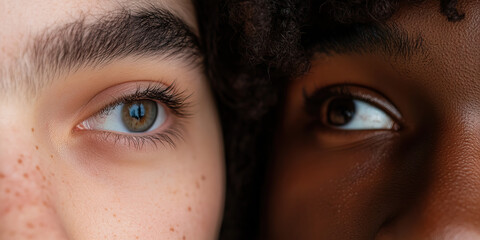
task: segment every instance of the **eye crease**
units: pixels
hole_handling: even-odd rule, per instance
[[[323,88],[317,91],[311,96],[304,94],[305,98],[306,111],[314,120],[316,124],[333,129],[349,131],[356,130],[398,130],[398,125],[391,113],[385,110],[395,108],[385,99],[379,99],[378,94],[369,94],[371,90],[367,90],[357,86],[352,87],[343,85]]]
[[[150,84],[146,87],[142,87],[138,84],[136,90],[133,94],[122,95],[116,98],[114,96],[114,101],[92,116],[89,117],[76,126],[76,129],[84,132],[89,131],[100,133],[104,133],[106,137],[115,137],[114,142],[116,143],[121,139],[138,147],[142,146],[145,141],[149,141],[155,145],[167,143],[175,147],[175,139],[181,136],[181,120],[191,116],[187,110],[189,106],[188,100],[190,96],[186,96],[183,92],[178,91],[174,85],[166,86],[162,84]]]

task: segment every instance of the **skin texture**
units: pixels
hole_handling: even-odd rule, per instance
[[[207,81],[203,73],[202,66],[180,58],[167,58],[161,55],[126,57],[100,65],[79,67],[76,71],[64,71],[50,78],[48,82],[34,92],[25,90],[35,82],[43,79],[34,74],[25,79],[21,76],[23,68],[17,66],[30,66],[24,49],[38,34],[82,17],[88,22],[94,22],[105,14],[118,9],[133,9],[143,4],[167,10],[184,21],[196,34],[197,28],[193,6],[190,1],[131,1],[80,1],[50,0],[37,2],[25,1],[2,1],[0,7],[0,60],[2,68],[0,82],[0,103],[3,112],[0,117],[0,219],[0,239],[215,239],[219,228],[223,205],[224,177],[222,143],[219,122]],[[137,144],[117,138],[108,137],[103,130],[78,130],[77,125],[111,103],[113,98],[130,94],[153,83],[162,86],[175,85],[177,91],[188,97],[188,118],[175,116],[169,108],[159,103],[167,111],[167,121],[155,131],[162,132],[176,126],[182,137],[173,138],[173,144],[158,142],[148,142]]]
[[[478,161],[480,157],[479,118],[480,106],[478,81],[480,77],[480,49],[477,45],[480,41],[480,3],[476,1],[460,1],[458,7],[466,12],[465,19],[456,23],[449,22],[438,11],[438,2],[428,1],[418,5],[403,6],[386,24],[390,26],[394,24],[410,36],[419,36],[423,38],[424,51],[419,51],[407,57],[394,57],[377,52],[364,53],[318,54],[312,59],[312,67],[306,75],[292,82],[288,87],[285,106],[277,139],[275,159],[269,179],[270,190],[266,204],[267,228],[266,235],[271,239],[480,239],[480,170]],[[341,130],[325,126],[312,125],[311,117],[306,113],[304,92],[308,95],[336,84],[352,86],[360,86],[360,90],[350,90],[358,96],[370,96],[378,100],[375,106],[384,111],[394,107],[400,115],[389,113],[390,117],[399,125],[398,129]],[[323,115],[324,111],[319,106],[318,113]]]

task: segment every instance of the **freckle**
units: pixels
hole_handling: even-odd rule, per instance
[[[26,173],[24,173],[23,176],[24,178],[28,179],[29,175]]]
[[[40,168],[37,164],[36,166],[36,170],[39,171],[40,171]]]
[[[106,209],[105,207],[105,211],[108,211],[107,207]]]
[[[192,210],[190,206],[188,208],[189,213],[190,211],[191,213],[191,209]]]
[[[197,180],[195,183],[197,189],[200,188],[200,185]]]
[[[34,128],[31,128],[31,129],[32,134],[35,130]]]
[[[116,214],[113,214],[113,217],[116,218]]]
[[[15,196],[18,197],[20,196],[20,193],[19,192],[15,192]]]
[[[35,147],[37,151],[39,149],[40,148],[36,145]]]
[[[0,173],[0,179],[6,178],[4,177],[6,176],[2,173]]]
[[[206,179],[206,178],[203,174],[201,177],[201,180],[205,181]]]
[[[184,236],[183,235],[182,240],[186,240],[186,237]]]
[[[174,228],[172,226],[170,229],[171,232],[174,232]]]
[[[136,236],[136,239],[139,239],[139,236]]]
[[[25,225],[27,225],[27,227],[31,229],[32,228],[34,228],[34,225],[30,222],[29,222]]]
[[[53,159],[53,155],[50,155],[50,158]]]
[[[8,188],[6,188],[5,190],[5,194],[6,192],[7,194],[10,193],[11,190]]]
[[[17,160],[18,164],[22,164],[23,163],[22,159],[19,159]]]
[[[42,176],[43,181],[47,180],[46,179],[46,177],[44,176]]]

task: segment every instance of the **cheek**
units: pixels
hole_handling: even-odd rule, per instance
[[[17,142],[7,144],[8,148],[2,149],[1,154],[2,163],[0,170],[0,239],[35,239],[39,238],[48,239],[57,239],[65,237],[62,227],[62,222],[57,215],[56,188],[57,181],[55,175],[55,170],[49,163],[50,157],[46,157],[47,155],[41,145],[37,145],[33,142],[28,142],[18,139],[29,139],[28,137],[20,138],[12,140]],[[19,136],[19,132],[14,136]]]
[[[405,149],[401,146],[412,146],[410,140],[382,138],[364,145],[334,151],[319,150],[318,146],[304,143],[296,145],[294,142],[282,143],[277,154],[268,205],[270,206],[268,218],[271,223],[270,230],[275,233],[273,239],[287,239],[299,235],[303,239],[336,238],[349,238],[370,239],[374,237],[378,228],[398,210],[401,204],[397,199],[406,194],[411,194],[416,191],[412,185],[412,178],[419,175],[416,171],[420,158],[415,149]]]
[[[64,179],[63,185],[57,192],[58,198],[65,200],[59,213],[66,223],[65,227],[74,239],[112,239],[123,237],[130,239],[156,239],[159,235],[166,239],[214,239],[218,229],[223,199],[223,163],[219,139],[213,141],[196,141],[194,136],[186,135],[185,142],[179,141],[175,148],[168,147],[159,147],[155,152],[147,151],[140,152],[128,151],[121,155],[106,151],[99,158],[97,150],[90,154],[78,154],[74,152],[63,152],[62,155],[66,164],[62,171]]]

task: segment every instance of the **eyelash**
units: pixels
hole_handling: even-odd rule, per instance
[[[93,116],[91,117],[106,115],[112,110],[119,105],[134,101],[148,99],[157,101],[161,104],[169,109],[177,118],[168,128],[162,132],[155,133],[148,135],[129,135],[105,131],[99,131],[98,133],[103,135],[105,141],[113,139],[114,145],[121,141],[122,141],[129,147],[133,147],[138,150],[142,148],[146,143],[150,143],[157,148],[159,143],[164,146],[176,147],[176,140],[183,139],[183,120],[188,118],[192,115],[188,110],[191,105],[189,101],[191,95],[187,95],[185,92],[179,91],[174,83],[168,86],[152,84],[148,85],[146,88],[138,86],[136,91],[132,94],[127,95],[123,95],[114,99],[113,101]]]
[[[370,104],[380,109],[389,115],[396,123],[396,128],[400,129],[403,124],[403,122],[400,114],[392,104],[384,97],[380,95],[374,90],[364,86],[353,84],[338,84],[336,85],[328,86],[315,91],[309,95],[304,88],[303,90],[303,94],[305,105],[305,111],[312,120],[311,126],[323,126],[323,125],[319,110],[324,103],[326,101],[331,98],[338,97],[345,97],[360,100]]]
[[[305,103],[305,110],[307,114],[315,120],[315,122],[319,120],[319,110],[323,103],[328,99],[334,97],[343,97],[358,98],[362,100],[367,101],[354,95],[345,85],[335,85],[337,86],[332,86],[320,89],[309,95],[305,89],[303,89],[303,96]]]
[[[172,85],[167,86],[150,84],[144,90],[139,85],[136,91],[132,94],[119,97],[102,109],[97,115],[105,114],[117,106],[121,104],[134,101],[147,99],[156,100],[163,104],[171,110],[176,116],[184,118],[191,116],[187,110],[190,105],[188,101],[192,95],[186,95],[185,92],[180,92],[176,86],[174,82]]]

